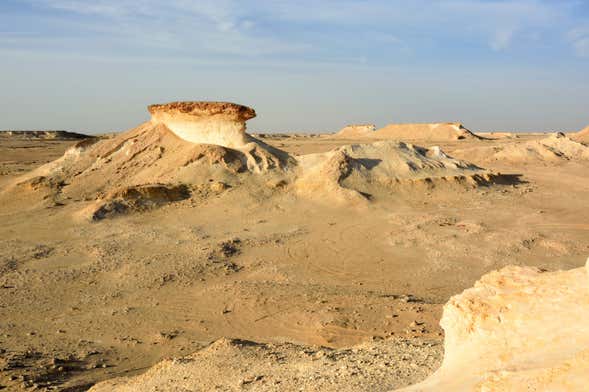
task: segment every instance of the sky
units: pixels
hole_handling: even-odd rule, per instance
[[[237,102],[253,107],[259,116],[248,122],[248,130],[261,132],[333,132],[350,123],[373,123],[380,127],[388,123],[460,121],[470,130],[547,131],[580,129],[589,124],[589,0],[349,0],[251,1],[211,0],[0,0],[0,129],[63,129],[92,133],[129,129],[148,119],[146,105],[179,100],[212,100]]]

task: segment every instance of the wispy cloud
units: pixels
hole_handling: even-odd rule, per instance
[[[586,37],[576,40],[573,44],[576,54],[581,57],[589,57],[589,36],[586,36]]]
[[[495,31],[490,43],[491,48],[496,51],[500,51],[508,48],[512,41],[515,33],[515,29],[511,28],[507,28],[503,29],[499,29]]]
[[[411,121],[457,117],[475,127],[573,128],[587,122],[585,102],[589,99],[586,61],[589,57],[589,11],[586,0],[221,0],[0,0],[0,103],[4,109],[2,123],[30,128],[30,106],[47,107],[45,116],[54,116],[57,125],[66,120],[71,127],[72,106],[85,110],[76,126],[105,130],[144,115],[141,104],[168,99],[228,99],[255,105],[263,114],[256,123],[283,129],[302,126],[340,126],[343,121],[391,121]],[[102,111],[118,113],[120,117],[103,115]],[[43,116],[41,126],[51,126]]]
[[[562,23],[573,17],[573,9],[580,4],[577,0],[564,0],[556,2],[550,2],[539,0],[414,0],[410,2],[399,0],[380,0],[368,2],[345,0],[336,2],[328,1],[318,2],[305,0],[296,2],[281,2],[265,11],[282,20],[303,23],[311,22],[351,27],[360,26],[376,26],[382,29],[393,29],[406,32],[421,30],[425,34],[438,30],[444,33],[476,33],[494,50],[505,49],[517,38],[520,32],[522,37],[529,30],[544,31],[553,30],[558,23]]]
[[[587,25],[579,27],[573,29],[568,33],[568,37],[572,45],[577,56],[585,58],[589,58],[589,22]]]
[[[50,18],[62,18],[63,28],[73,23],[76,29],[101,33],[103,41],[114,40],[117,45],[124,45],[125,41],[135,47],[143,48],[153,46],[159,47],[166,46],[170,49],[191,52],[196,55],[200,52],[223,53],[241,55],[262,55],[272,52],[299,51],[303,46],[281,41],[272,36],[261,34],[255,30],[255,22],[241,13],[244,8],[231,1],[201,1],[197,3],[185,0],[173,0],[165,2],[150,0],[97,0],[90,2],[79,0],[33,0],[33,5],[40,11],[60,11],[60,15],[51,14]],[[76,15],[87,18],[82,26],[75,21]]]
[[[527,47],[561,38],[563,44],[571,45],[578,55],[585,55],[587,50],[586,34],[573,38],[567,33],[576,23],[575,11],[579,6],[579,0],[548,1],[544,0],[415,0],[378,0],[366,1],[348,0],[302,1],[272,0],[243,1],[229,0],[169,0],[165,2],[156,0],[26,0],[32,5],[36,23],[39,27],[39,40],[53,39],[57,42],[68,34],[78,41],[78,48],[73,43],[64,50],[84,50],[123,51],[126,56],[151,49],[161,51],[162,56],[180,55],[197,57],[208,56],[250,57],[261,56],[283,57],[286,61],[304,56],[310,61],[351,57],[362,58],[383,57],[402,58],[402,54],[412,53],[418,56],[435,48],[447,47],[459,52],[461,45],[486,49],[489,53],[507,51],[514,47]],[[27,38],[23,45],[31,45],[31,39]]]

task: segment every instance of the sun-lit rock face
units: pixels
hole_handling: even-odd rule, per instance
[[[589,382],[589,259],[587,266],[567,271],[543,272],[535,268],[510,266],[483,276],[473,287],[454,297],[445,305],[441,323],[445,331],[445,356],[441,368],[423,383],[401,390],[405,392],[467,391],[586,391]]]
[[[373,124],[355,124],[353,125],[348,125],[335,134],[336,137],[346,138],[367,137],[371,136],[374,131],[376,130],[376,126]]]
[[[256,113],[252,108],[228,102],[171,102],[173,103],[149,105],[148,109],[152,116],[151,121],[157,124],[163,124],[174,133],[181,138],[192,143],[205,144],[214,144],[232,148],[238,148],[248,143],[248,138],[245,132],[246,128],[245,121],[255,117]]]
[[[573,136],[573,139],[579,142],[589,145],[589,126],[587,126],[587,127],[577,133]]]
[[[468,139],[478,139],[480,138],[464,127],[461,123],[455,122],[447,123],[419,123],[397,124],[390,124],[373,132],[372,137],[384,139],[411,140],[450,141]]]
[[[465,186],[469,188],[481,185],[490,185],[499,179],[499,175],[470,163],[449,157],[437,146],[426,148],[392,140],[385,140],[372,143],[346,145],[324,153],[309,154],[297,157],[299,173],[295,186],[298,193],[305,196],[330,203],[337,202],[346,202],[363,203],[379,197],[386,197],[391,191],[403,189],[407,191],[413,189],[421,194],[423,188]]]

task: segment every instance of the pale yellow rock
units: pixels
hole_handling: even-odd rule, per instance
[[[569,137],[562,133],[554,133],[538,140],[519,142],[516,141],[499,146],[484,146],[472,148],[454,150],[454,154],[468,160],[476,162],[484,162],[499,161],[513,163],[528,163],[536,161],[540,161],[556,163],[568,160],[589,160],[589,146]]]
[[[587,127],[577,133],[573,136],[573,139],[577,141],[585,144],[589,144],[589,126],[587,126]]]
[[[449,184],[463,182],[470,185],[492,181],[494,174],[471,163],[449,157],[437,146],[426,148],[406,143],[389,140],[365,144],[354,144],[340,147],[325,153],[310,154],[297,157],[298,163],[298,176],[295,185],[298,194],[327,201],[339,201],[363,203],[381,192],[387,193],[396,188],[412,189],[412,185],[434,186],[436,184]]]
[[[405,392],[425,391],[587,391],[589,380],[589,259],[587,266],[569,271],[545,272],[532,268],[511,266],[485,275],[473,287],[454,297],[445,305],[441,324],[445,331],[445,356],[441,368],[422,383],[401,390]]]
[[[249,107],[227,102],[171,102],[173,103],[149,105],[148,109],[152,117],[151,121],[155,124],[163,124],[174,133],[181,138],[192,143],[221,145],[225,147],[236,148],[242,147],[249,142],[245,132],[246,128],[245,121],[256,116],[255,111]]]
[[[467,139],[482,139],[464,127],[461,123],[453,122],[447,123],[411,123],[389,124],[382,128],[378,129],[372,124],[348,125],[334,135],[335,138],[368,139],[385,140],[390,139],[402,141],[410,140],[431,141],[451,141]]]
[[[397,124],[390,124],[382,128],[375,131],[371,137],[382,139],[411,140],[446,141],[468,139],[478,139],[480,138],[467,129],[460,123],[449,122],[451,123],[419,123]]]
[[[343,128],[335,134],[336,137],[341,138],[348,138],[367,137],[371,137],[375,130],[376,130],[376,126],[373,124],[356,124],[354,125],[349,125]]]

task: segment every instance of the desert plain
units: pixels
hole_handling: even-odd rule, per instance
[[[64,132],[0,132],[0,388],[10,390],[111,391],[203,391],[216,390],[391,391],[423,381],[442,365],[445,331],[439,324],[446,304],[487,274],[511,265],[503,275],[488,275],[500,282],[527,277],[518,294],[538,285],[541,299],[546,276],[561,277],[559,270],[582,271],[589,254],[589,131],[559,133],[471,132],[459,123],[389,125],[379,129],[369,124],[342,127],[341,131],[306,134],[247,133],[244,122],[256,115],[252,108],[226,103],[184,102],[150,106],[151,120],[123,133],[90,137]],[[572,302],[565,336],[575,340],[586,330],[585,316]],[[540,305],[512,319],[515,326],[524,319],[544,310]],[[517,357],[518,335],[500,351]],[[562,313],[569,283],[552,291],[550,298],[563,298]],[[487,282],[490,292],[471,294],[501,297],[493,282]],[[576,350],[589,349],[586,338],[578,338]],[[582,272],[571,272],[566,279],[583,280]],[[533,300],[519,297],[504,306]],[[533,334],[543,335],[542,321]],[[547,347],[558,348],[560,342],[547,342]],[[437,390],[462,390],[455,385]],[[518,390],[500,387],[485,390]]]

